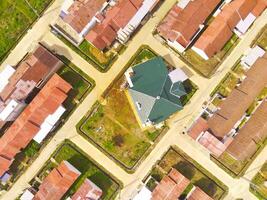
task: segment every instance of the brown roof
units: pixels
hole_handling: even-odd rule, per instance
[[[221,139],[228,134],[237,122],[245,113],[248,108],[252,103],[260,92],[266,86],[267,82],[266,76],[267,72],[267,59],[265,58],[267,54],[265,54],[264,57],[258,59],[255,63],[246,74],[247,75],[246,79],[242,82],[238,88],[234,89],[224,101],[219,105],[219,109],[208,121],[209,128],[212,133],[219,139]]]
[[[234,157],[239,160],[244,160],[251,157],[256,151],[257,149],[257,144],[265,139],[267,135],[267,100],[265,99],[257,109],[246,124],[239,130],[237,135],[232,143],[228,148],[227,151]]]
[[[79,176],[80,172],[69,163],[66,161],[62,161],[59,166],[51,171],[48,176],[44,179],[42,183],[39,187],[39,191],[34,196],[33,200],[60,200],[74,182]]]
[[[42,124],[48,115],[54,113],[59,106],[64,102],[67,97],[67,94],[71,87],[68,83],[56,74],[55,73],[43,88],[23,111],[10,127],[0,139],[0,156],[12,160],[15,156],[18,153],[24,148],[26,147],[40,129],[41,124]],[[0,176],[9,169],[7,168],[0,170]]]
[[[74,2],[68,10],[69,13],[66,15],[62,17],[64,21],[70,25],[73,29],[79,33],[83,30],[85,26],[86,26],[102,7],[103,5],[107,0],[75,0]]]
[[[230,39],[232,35],[232,31],[237,24],[240,20],[246,18],[248,14],[252,12],[255,8],[258,11],[258,16],[260,11],[263,12],[262,5],[262,0],[234,0],[225,6],[222,11],[212,22],[197,41],[194,46],[199,49],[205,52],[208,57],[211,57],[222,49],[226,42]],[[259,4],[261,4],[260,8],[256,8]]]
[[[84,200],[88,199],[97,200],[102,196],[102,190],[91,181],[89,179],[85,179],[85,181],[83,183],[71,198],[71,200]]]
[[[190,183],[190,181],[175,169],[172,169],[169,174],[169,175],[164,177],[154,190],[152,193],[152,197],[151,200],[163,200],[161,199],[169,200],[173,200],[178,199],[178,198]]]
[[[203,191],[198,187],[197,186],[187,199],[188,200],[213,200],[213,198],[212,198]]]
[[[199,29],[199,26],[204,23],[207,18],[213,11],[218,5],[222,1],[218,0],[196,0],[194,1],[190,1],[187,6],[183,9],[179,7],[178,8],[178,4],[174,5],[173,7],[161,23],[157,29],[160,35],[167,40],[174,42],[175,40],[183,46],[186,47],[190,42]]]
[[[201,117],[200,116],[197,120],[192,126],[189,130],[188,132],[189,136],[191,136],[195,141],[198,138],[201,133],[206,131],[209,128],[208,125],[207,121]]]
[[[9,82],[7,85],[0,94],[0,98],[5,102],[16,89],[17,85],[19,88],[18,82],[21,80],[31,82],[31,83],[36,85],[42,80],[44,80],[52,73],[62,64],[60,60],[43,47],[42,46],[38,46],[38,47],[33,53],[33,54],[28,55],[25,60],[24,60],[18,65],[14,74],[10,77]],[[18,97],[22,97],[19,94]],[[21,99],[16,99],[19,100]]]
[[[104,20],[98,24],[91,30],[89,32],[85,37],[85,39],[92,43],[94,46],[102,50],[110,46],[114,41],[120,28],[124,28],[130,20],[136,13],[141,6],[143,2],[144,1],[138,0],[119,0],[117,4],[111,8],[107,10],[105,14],[101,17],[105,19]]]

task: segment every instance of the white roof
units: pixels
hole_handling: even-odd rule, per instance
[[[34,140],[38,143],[41,143],[43,140],[48,134],[52,129],[61,116],[62,116],[66,109],[64,107],[60,106],[52,115],[49,115],[41,125],[41,129],[38,132],[33,139]]]
[[[74,2],[73,0],[65,0],[63,3],[62,7],[61,8],[62,11],[67,14],[69,13],[68,10],[70,7]]]
[[[144,186],[141,190],[133,199],[134,200],[150,200],[152,196],[151,191],[149,190]]]
[[[249,49],[249,50],[247,54],[248,55],[243,56],[241,59],[241,63],[243,63],[249,66],[249,67],[253,65],[257,60],[257,59],[261,57],[265,54],[265,50],[264,50],[258,46],[253,47],[255,48]]]
[[[174,83],[175,83],[179,81],[183,81],[182,82],[188,79],[188,77],[184,72],[184,71],[179,68],[178,68],[174,70],[169,73],[169,76],[173,84]]]
[[[180,0],[177,5],[179,7],[182,9],[184,9],[188,4],[191,0]]]
[[[8,104],[0,113],[0,120],[5,121],[8,117],[16,108],[18,106],[18,102],[16,102],[16,101],[12,99]]]
[[[256,17],[251,13],[243,20],[241,19],[237,25],[236,28],[240,33],[244,34],[252,24],[255,21]]]
[[[9,78],[14,74],[15,70],[14,68],[9,65],[5,65],[7,66],[0,72],[0,92],[2,92],[2,91],[8,83],[9,82]]]
[[[20,200],[32,200],[34,196],[29,190],[26,190],[22,195],[20,198]]]

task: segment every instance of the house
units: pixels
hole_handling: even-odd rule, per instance
[[[222,10],[215,18],[204,32],[196,42],[192,48],[195,52],[199,54],[203,59],[207,60],[220,51],[229,40],[232,36],[234,32],[241,37],[245,33],[259,15],[266,9],[267,5],[267,0],[234,0],[224,6]]]
[[[152,196],[152,192],[147,188],[144,186],[143,186],[141,190],[134,196],[133,200],[151,200]]]
[[[160,24],[157,29],[159,35],[165,39],[169,45],[173,47],[180,52],[182,52],[190,45],[193,40],[200,32],[204,27],[205,22],[207,19],[213,12],[221,2],[221,0],[193,0],[195,1],[187,0],[181,0],[176,4],[174,5],[167,15]]]
[[[256,151],[259,144],[267,137],[267,103],[266,99],[262,100],[258,102],[259,106],[254,111],[251,116],[246,116],[246,111],[256,99],[262,90],[266,87],[267,83],[265,76],[267,73],[267,55],[266,53],[261,57],[259,57],[246,73],[246,77],[240,85],[234,89],[222,103],[218,106],[218,110],[207,120],[200,117],[192,126],[189,130],[188,134],[195,140],[208,149],[211,153],[217,157],[220,157],[223,152],[228,152],[234,159],[242,161],[250,158]],[[240,128],[240,125],[243,119],[246,119],[246,123]]]
[[[128,92],[138,114],[138,116],[143,126],[149,126],[147,125],[157,124],[165,120],[174,113],[178,111],[183,109],[183,104],[181,98],[187,94],[184,85],[184,81],[188,79],[184,72],[180,69],[169,72],[166,64],[162,57],[157,57],[152,59],[128,69],[125,74],[126,79],[129,85]],[[153,71],[153,77],[151,74]]]
[[[39,188],[38,192],[34,195],[33,200],[60,200],[67,191],[79,176],[81,173],[73,166],[68,162],[66,161],[62,161],[57,168],[53,169],[49,174],[43,181],[39,187]]]
[[[71,85],[69,84],[56,74],[54,74],[41,90],[8,129],[5,133],[0,139],[0,179],[5,175],[13,161],[16,155],[23,149],[27,146],[32,139],[37,138],[39,142],[50,132],[53,127],[55,121],[54,118],[58,119],[60,117],[58,113],[62,114],[64,109],[61,104],[67,99],[67,93],[71,90]]]
[[[265,49],[264,51],[261,47],[258,46],[256,46],[254,47],[249,49],[246,53],[241,59],[241,65],[246,68],[248,69],[249,68],[258,60],[258,58],[262,57],[265,53]]]
[[[58,68],[62,66],[62,62],[42,46],[38,46],[36,50],[28,55],[20,62],[16,68],[11,67],[13,66],[7,65],[0,73],[0,127],[2,127],[6,122],[15,120],[28,103],[27,97],[32,93],[35,88],[41,88],[44,84]]]
[[[179,198],[190,184],[191,184],[189,179],[188,179],[174,168],[172,168],[168,175],[164,176],[163,178],[153,191],[151,200],[163,200],[161,199],[170,200],[179,199]],[[189,192],[185,198],[184,196],[185,199],[192,200],[212,200],[212,198],[207,195],[204,191],[202,191],[199,187],[193,186],[193,188]]]
[[[102,190],[91,181],[89,179],[85,179],[85,181],[83,183],[75,193],[70,199],[71,200],[86,200],[84,199],[96,200],[100,199],[102,195]]]
[[[124,43],[128,40],[130,36],[140,24],[143,19],[153,8],[157,4],[158,0],[119,0],[114,6],[110,6],[105,12],[98,15],[97,18],[99,22],[92,29],[84,38],[91,43],[96,47],[102,50],[107,48],[112,45],[112,44],[117,38],[119,42]]]
[[[91,43],[96,47],[103,50],[109,47],[117,40],[121,43],[125,43],[140,24],[147,14],[152,10],[159,0],[120,0],[116,1],[98,0],[99,1],[91,0],[65,0],[61,12],[60,17],[53,26],[53,27],[75,45],[78,45],[85,39]]]

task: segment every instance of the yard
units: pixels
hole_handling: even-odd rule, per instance
[[[1,0],[0,3],[0,64],[9,52],[17,43],[20,37],[22,37],[25,32],[30,26],[37,18],[36,14],[33,12],[25,2],[25,0],[18,0],[14,1],[8,0]],[[49,5],[52,0],[29,0],[29,2],[36,10],[40,14]]]
[[[255,43],[255,45],[258,45],[264,49],[267,50],[267,24],[262,30],[260,34],[259,34]]]
[[[258,199],[262,200],[267,199],[267,161],[262,167],[260,170],[252,180],[252,183],[250,185],[250,191],[258,197]]]
[[[176,169],[191,181],[191,184],[195,185],[199,187],[206,193],[214,199],[217,200],[222,199],[227,193],[228,188],[219,180],[188,156],[181,150],[176,147],[171,147],[164,156],[152,170],[150,175],[154,178],[153,179],[159,182],[172,168]],[[189,187],[193,187],[190,184]],[[150,181],[150,185],[152,185],[151,183]]]
[[[52,156],[52,158],[56,161],[52,163],[51,159],[47,162],[43,169],[39,172],[38,177],[42,180],[48,175],[48,171],[50,171],[59,164],[62,160],[66,160],[81,172],[81,174],[65,195],[65,198],[72,195],[80,186],[87,177],[89,179],[102,189],[103,195],[101,199],[105,200],[114,199],[117,193],[120,186],[116,181],[105,172],[93,161],[88,158],[84,152],[83,152],[77,147],[69,141],[67,141],[59,147],[57,151],[56,150]],[[38,183],[33,179],[31,182],[34,187],[38,186]]]
[[[233,35],[231,39],[227,42],[220,52],[219,52],[214,56],[206,61],[204,59],[191,49],[187,50],[184,54],[181,55],[195,70],[201,74],[206,77],[210,77],[216,70],[218,67],[220,63],[233,49],[237,44],[239,40],[237,36],[235,35]]]

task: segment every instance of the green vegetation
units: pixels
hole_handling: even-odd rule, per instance
[[[256,38],[257,38],[255,42],[255,45],[257,45],[266,50],[267,50],[267,25],[266,25],[259,34]]]
[[[56,36],[70,48],[74,51],[85,60],[89,63],[91,64],[97,69],[102,72],[103,72],[107,71],[116,60],[118,57],[116,53],[112,52],[104,53],[95,47],[85,40],[81,43],[79,47],[77,47],[70,42],[68,40],[58,33],[57,32]]]
[[[190,180],[193,185],[200,187],[203,191],[216,200],[223,199],[227,193],[228,189],[224,184],[196,162],[182,151],[176,147],[169,149],[168,151],[155,167],[151,170],[151,175],[155,180],[159,181],[163,178],[164,174],[166,174],[173,168],[177,169],[181,173]],[[192,186],[190,186],[183,192],[185,193],[189,192],[189,191]]]
[[[252,183],[250,185],[250,191],[258,197],[258,199],[262,200],[267,199],[267,183],[266,185],[267,177],[267,163],[265,163],[260,170],[255,176],[252,180]]]
[[[0,64],[8,54],[13,47],[17,44],[19,39],[25,34],[27,30],[31,25],[37,18],[36,14],[31,10],[24,0],[18,0],[14,1],[8,0],[0,0],[0,22],[1,20],[0,27]],[[52,0],[29,0],[29,2],[36,10],[40,14],[46,9]]]
[[[187,95],[181,97],[181,101],[184,107],[186,105],[198,89],[197,85],[193,83],[190,79],[186,79],[188,80],[184,81],[184,84],[183,84],[185,88],[185,90],[187,93]]]
[[[49,160],[41,171],[37,176],[42,179],[46,177],[51,170],[57,166],[61,161],[66,160],[82,173],[65,195],[65,198],[74,194],[86,178],[90,179],[93,182],[102,189],[103,193],[102,199],[105,200],[114,199],[117,192],[119,188],[119,184],[114,180],[91,160],[91,159],[87,157],[85,153],[78,149],[79,148],[69,141],[67,141],[59,147],[58,151],[55,151],[52,157],[57,163],[53,163]],[[34,186],[34,180],[32,184]]]
[[[185,199],[189,193],[190,193],[194,186],[192,183],[190,183],[183,192],[180,196],[179,199],[181,199],[185,200]]]
[[[237,44],[239,40],[237,36],[234,34],[231,39],[227,42],[220,52],[219,52],[211,58],[207,60],[205,60],[195,52],[191,49],[189,49],[184,53],[186,54],[181,54],[181,57],[188,63],[198,72],[204,76],[206,77],[210,77],[216,70],[221,62],[234,48]]]

